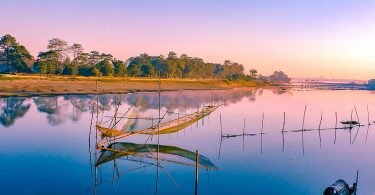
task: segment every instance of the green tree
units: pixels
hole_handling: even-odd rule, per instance
[[[63,70],[62,73],[64,75],[77,75],[78,73],[78,67],[74,65],[66,65]]]
[[[39,58],[33,65],[33,71],[39,73],[43,75],[47,74],[47,66],[45,62],[44,61],[40,61]]]
[[[126,66],[124,62],[120,60],[117,60],[113,61],[113,64],[115,69],[114,69],[116,77],[117,76],[122,77],[126,75]]]
[[[142,77],[150,77],[155,75],[155,71],[153,66],[150,64],[143,64],[140,69],[142,73],[141,74]]]
[[[131,64],[127,67],[127,71],[130,76],[135,77],[140,77],[142,73],[142,72],[139,65],[135,64]]]
[[[3,51],[0,51],[1,55],[0,57],[0,61],[5,61],[7,64],[7,71],[24,72],[29,72],[31,71],[29,67],[27,65],[26,60],[32,60],[32,57],[26,48],[26,47],[20,44],[16,41],[16,38],[8,34],[3,36],[2,36],[0,40],[0,49]]]
[[[85,76],[94,76],[94,74],[92,72],[92,67],[91,67],[88,65],[82,65],[84,66],[79,66],[78,69],[78,75]]]
[[[10,50],[12,50],[17,44],[15,37],[12,36],[8,34],[7,34],[2,37],[1,36],[0,43],[0,48],[4,50],[4,52],[3,52],[5,56],[7,64],[9,65],[10,63]]]
[[[97,66],[101,73],[105,76],[112,76],[114,75],[114,71],[112,63],[107,59],[103,59],[105,60],[100,61]]]
[[[44,74],[55,74],[59,72],[60,71],[58,66],[59,64],[59,56],[58,52],[54,51],[50,50],[52,51],[43,52],[39,53],[38,58],[38,63],[39,73]],[[45,73],[44,71],[45,69]]]
[[[95,76],[99,77],[103,75],[99,69],[95,67],[92,67],[91,70],[92,75]]]

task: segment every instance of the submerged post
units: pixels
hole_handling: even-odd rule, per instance
[[[283,125],[281,133],[282,133],[282,145],[283,143],[282,148],[282,152],[284,152],[285,144],[284,133],[285,125],[286,115],[284,111],[283,116]]]
[[[351,110],[350,123],[350,129],[352,129],[353,118],[352,114],[353,116],[353,109]]]
[[[303,117],[302,128],[302,133],[304,130],[304,126],[306,113],[307,105],[305,105],[304,113]]]
[[[198,176],[199,172],[197,171],[199,171],[198,167],[199,157],[199,153],[197,149],[196,151],[196,156],[195,171],[195,195],[199,194],[198,193]]]
[[[323,113],[323,112],[322,110],[321,115],[318,129],[319,133],[320,145],[320,149],[321,147],[321,130],[320,132],[321,128]]]
[[[304,126],[306,113],[307,107],[307,105],[305,105],[303,117],[301,136],[302,136],[302,148],[303,156],[305,154],[304,141]]]
[[[221,114],[220,112],[220,123],[221,133],[221,137],[223,134],[222,123],[222,119]]]
[[[243,124],[243,132],[242,136],[243,140],[242,138],[243,144],[243,152],[245,149],[245,142],[244,144],[245,131],[246,119],[244,119]]]
[[[264,113],[263,111],[262,117],[261,130],[261,135],[263,133],[264,121]]]
[[[96,125],[98,125],[99,109],[99,99],[98,94],[99,96],[98,89],[98,81],[96,81]],[[98,131],[96,127],[95,129],[96,129],[95,133],[95,137],[96,145],[97,147],[98,142],[97,144]]]
[[[337,127],[337,112],[335,112],[335,131],[334,144],[336,143]]]
[[[263,146],[262,148],[263,144],[263,135],[264,121],[264,113],[263,111],[262,116],[261,131],[260,135],[261,141],[261,145],[260,150],[261,148],[261,155],[263,151]]]
[[[354,107],[357,119],[359,124],[360,124],[360,121],[358,113],[355,105],[354,106]]]
[[[368,125],[372,124],[370,122],[370,117],[369,108],[367,104],[367,111],[368,121]]]
[[[244,119],[243,124],[243,137],[245,135],[245,131],[246,119]]]
[[[283,122],[282,133],[284,133],[285,126],[286,120],[286,114],[284,111],[283,116]]]

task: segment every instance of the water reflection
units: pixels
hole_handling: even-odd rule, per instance
[[[166,114],[166,122],[176,117],[176,113],[195,113],[197,106],[210,105],[212,99],[221,100],[226,99],[227,103],[199,122],[172,134],[159,135],[160,143],[156,135],[148,144],[165,146],[167,152],[160,156],[170,160],[193,164],[191,154],[197,150],[220,170],[210,171],[199,169],[199,194],[322,194],[327,187],[338,179],[343,179],[350,184],[356,179],[353,174],[358,168],[361,174],[358,189],[360,194],[374,194],[375,190],[373,183],[375,158],[371,155],[375,146],[374,118],[375,114],[374,94],[366,91],[299,91],[275,93],[272,88],[262,90],[224,91],[217,91],[184,91],[176,104],[172,107],[173,113]],[[134,116],[141,118],[157,116],[158,98],[155,93],[147,92],[132,94],[118,94],[100,95],[97,109],[95,95],[80,95],[68,96],[1,99],[1,112],[8,116],[18,116],[9,114],[22,107],[29,107],[22,117],[15,117],[15,124],[7,129],[0,127],[1,134],[0,139],[0,166],[2,174],[0,178],[0,194],[92,194],[93,190],[99,194],[151,194],[157,190],[160,194],[194,194],[194,167],[159,161],[165,170],[180,187],[176,188],[169,177],[154,159],[141,156],[145,154],[150,157],[143,146],[149,135],[130,136],[123,140],[118,140],[116,148],[124,148],[125,156],[109,155],[108,161],[100,164],[98,160],[104,152],[95,148],[100,135],[96,136],[95,123],[108,120],[108,127],[117,109],[118,116],[122,116],[129,107],[139,99]],[[178,92],[163,92],[163,114],[177,96]],[[136,124],[123,125],[128,129],[135,125],[135,130],[150,127],[152,122],[148,120],[138,120]],[[353,120],[359,121],[362,126],[345,125],[340,122]],[[171,150],[181,152],[182,156],[167,154]],[[307,108],[304,126],[302,127],[305,104]],[[353,110],[354,103],[358,111],[358,116]],[[48,118],[56,124],[52,128]],[[220,135],[239,135],[225,137]],[[220,126],[220,115],[223,121]],[[137,149],[141,153],[135,154]],[[125,153],[130,151],[133,155]],[[123,128],[118,124],[118,129]]]
[[[32,105],[27,103],[31,99],[39,112],[45,114],[49,124],[53,126],[59,125],[69,120],[75,122],[79,121],[83,113],[88,112],[94,112],[97,98],[95,95],[63,95],[65,96],[37,97],[28,98],[20,97],[16,97],[0,98],[0,120],[2,125],[6,127],[12,126],[15,122],[17,118],[21,118],[25,116]],[[262,89],[248,89],[241,88],[237,89],[229,90],[194,91],[194,95],[190,95],[192,91],[183,91],[172,108],[174,110],[184,111],[209,104],[215,101],[226,101],[227,106],[238,102],[245,98],[249,101],[255,101],[257,96],[262,95]],[[98,100],[98,106],[99,112],[108,111],[112,110],[121,105],[132,105],[141,96],[140,100],[135,107],[141,112],[145,112],[150,109],[158,109],[158,98],[157,93],[151,92],[138,92],[140,93],[122,94],[109,94],[99,95]],[[175,91],[169,91],[161,93],[161,108],[164,110],[170,107],[170,103],[175,99],[179,92]],[[282,94],[286,90],[278,89],[273,89],[274,94]]]
[[[0,99],[0,120],[1,124],[5,127],[8,127],[14,124],[17,118],[21,118],[27,113],[30,108],[31,105],[29,103],[25,103],[26,99],[27,98],[17,97],[11,97],[13,98]]]
[[[95,167],[114,160],[120,158],[132,161],[140,162],[145,164],[154,165],[154,161],[150,162],[147,162],[147,159],[156,159],[154,155],[151,155],[151,153],[155,153],[155,155],[158,150],[160,155],[165,155],[165,157],[160,157],[159,160],[165,162],[194,167],[195,166],[194,162],[196,153],[185,149],[174,146],[161,145],[151,144],[138,144],[127,142],[116,142],[111,144],[107,147],[101,149],[101,153],[99,158],[96,162]],[[199,155],[199,163],[202,167],[208,169],[218,169],[210,160],[210,159],[202,155]],[[174,157],[178,157],[192,161],[193,162],[185,162],[174,159]]]

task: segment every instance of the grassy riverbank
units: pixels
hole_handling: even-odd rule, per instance
[[[129,78],[107,77],[88,77],[56,76],[50,76],[52,77],[33,75],[0,75],[0,96],[20,96],[43,95],[74,94],[92,94],[96,93],[96,81],[99,81],[99,93],[122,93],[138,91],[158,91],[158,79],[152,78]],[[219,89],[226,89],[238,87],[255,87],[263,85],[260,81],[233,81],[214,79],[161,79],[161,90],[196,90]]]

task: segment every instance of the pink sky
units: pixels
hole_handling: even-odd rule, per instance
[[[271,74],[275,70],[282,70],[293,77],[317,77],[321,76],[333,78],[368,79],[375,78],[375,2],[362,0],[354,1],[344,0],[339,2],[319,0],[312,2],[306,2],[294,0],[280,1],[273,0],[257,1],[172,1],[168,0],[150,1],[91,1],[85,0],[75,1],[71,0],[61,1],[30,0],[26,1],[16,0],[5,0],[0,9],[0,35],[11,33],[36,56],[39,51],[46,50],[47,41],[55,36],[71,43],[81,43],[87,51],[95,50],[112,54],[116,57],[123,60],[141,53],[147,53],[151,55],[166,55],[170,50],[180,54],[185,53],[191,56],[200,57],[209,62],[222,62],[227,59],[244,64],[246,69],[255,68],[265,75]]]

